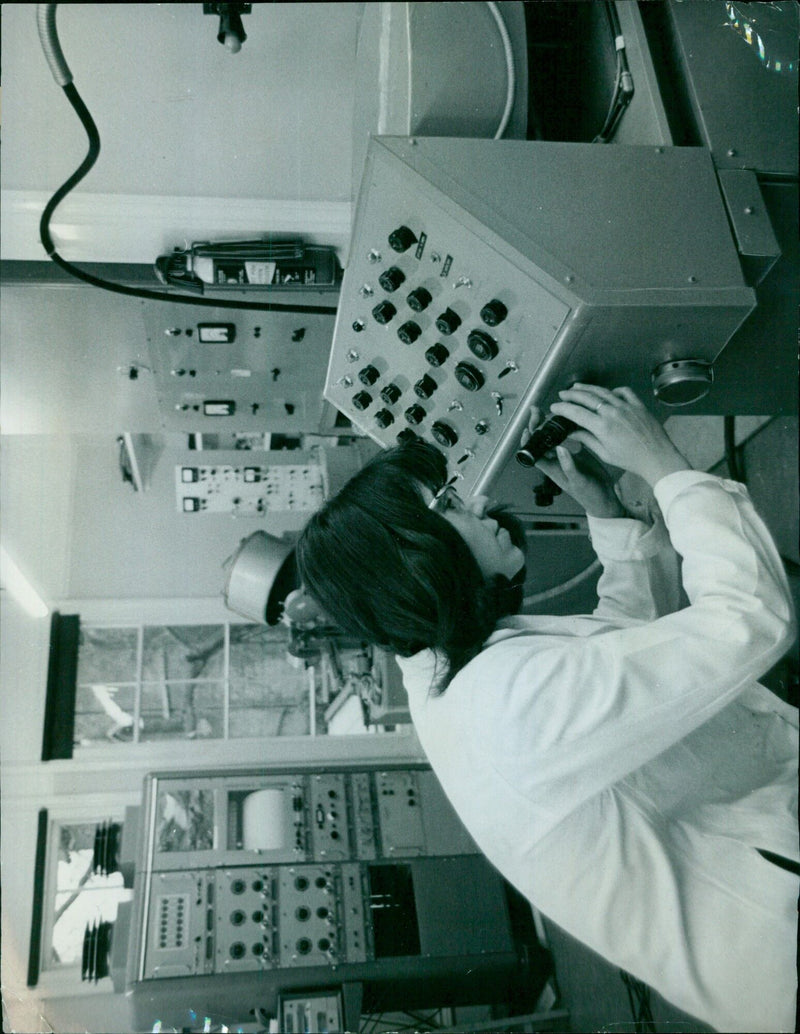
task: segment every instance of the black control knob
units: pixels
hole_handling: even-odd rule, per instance
[[[443,335],[450,335],[461,325],[461,318],[452,309],[448,308],[436,320],[436,327]]]
[[[354,395],[352,401],[355,408],[362,411],[369,407],[372,402],[372,397],[367,391],[360,391]]]
[[[487,333],[478,329],[474,329],[469,333],[467,341],[468,347],[473,353],[477,357],[483,360],[490,360],[496,357],[498,353],[498,346],[496,341]]]
[[[417,396],[423,399],[429,398],[438,387],[437,382],[426,373],[422,378],[415,383],[414,387],[414,391]]]
[[[398,328],[398,337],[406,344],[411,344],[421,335],[421,329],[418,324],[413,321],[407,321]]]
[[[414,311],[419,312],[423,311],[429,305],[432,300],[432,296],[426,288],[422,287],[418,287],[409,293],[407,297],[407,303]]]
[[[380,375],[378,369],[372,365],[368,365],[361,370],[358,375],[360,381],[367,386],[370,386],[378,380]]]
[[[377,322],[384,325],[390,321],[396,313],[396,308],[391,302],[384,300],[374,307],[372,311],[372,315]]]
[[[399,443],[403,443],[418,440],[419,436],[410,428],[405,428],[397,434],[396,438]]]
[[[567,436],[577,429],[577,424],[565,417],[552,414],[545,422],[531,434],[524,447],[518,449],[515,455],[518,462],[523,466],[532,467],[549,451],[564,441]]]
[[[383,429],[391,425],[394,421],[394,415],[387,409],[382,409],[375,415],[375,420],[378,426]]]
[[[477,391],[484,385],[485,381],[484,376],[479,369],[470,363],[463,361],[457,364],[455,372],[456,378],[461,386],[470,391]]]
[[[506,317],[508,313],[507,307],[503,303],[497,299],[493,299],[485,305],[484,305],[480,312],[481,319],[489,326],[494,327],[500,324]]]
[[[443,421],[436,421],[432,426],[431,433],[436,442],[445,447],[449,448],[456,444],[458,440],[458,435],[454,428]]]
[[[379,277],[379,283],[382,289],[388,293],[395,291],[405,280],[405,275],[398,267],[393,266],[381,273]]]
[[[380,395],[382,400],[386,403],[390,405],[394,404],[400,397],[402,393],[401,389],[394,383],[390,383],[381,390]]]
[[[540,507],[548,507],[552,505],[555,497],[561,493],[562,489],[554,482],[549,478],[545,477],[543,481],[538,485],[534,486],[533,491],[535,499],[535,504]]]
[[[425,357],[429,364],[435,367],[439,367],[446,361],[450,354],[448,349],[441,343],[437,343],[426,350]]]
[[[426,416],[426,412],[422,406],[414,404],[405,411],[405,417],[408,423],[412,425],[416,425],[422,422]]]
[[[417,241],[417,237],[407,226],[403,225],[394,230],[388,237],[388,243],[393,250],[399,253],[405,252],[410,247]]]

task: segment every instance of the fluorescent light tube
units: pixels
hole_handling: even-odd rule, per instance
[[[3,546],[0,546],[0,583],[31,617],[37,618],[46,617],[50,610],[14,561],[8,554]]]

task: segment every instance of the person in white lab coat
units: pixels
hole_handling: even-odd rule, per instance
[[[505,878],[556,924],[687,1012],[721,1031],[786,1031],[795,1030],[798,878],[797,778],[798,764],[797,711],[756,682],[784,655],[793,638],[793,614],[781,560],[743,485],[692,469],[631,389],[577,384],[561,393],[552,410],[579,425],[571,437],[604,462],[639,475],[652,487],[661,515],[651,526],[626,515],[609,480],[597,476],[562,447],[539,467],[586,508],[592,542],[602,565],[596,610],[580,617],[519,615],[524,559],[519,529],[482,496],[462,501],[446,483],[446,462],[437,449],[418,440],[377,456],[310,520],[297,545],[298,567],[306,589],[342,628],[398,655],[418,738],[442,786],[476,843]]]

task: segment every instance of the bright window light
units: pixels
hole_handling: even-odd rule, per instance
[[[49,609],[14,561],[8,554],[3,546],[0,546],[0,583],[19,604],[31,617],[40,618],[47,616]]]

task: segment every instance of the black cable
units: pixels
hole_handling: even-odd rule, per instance
[[[411,1022],[400,1027],[394,1028],[398,1031],[414,1030],[419,1034],[429,1034],[438,1029],[439,1024],[433,1022],[433,1017],[437,1014],[438,1010],[428,1019],[415,1012],[404,1010],[403,1015],[408,1018]]]
[[[728,468],[729,477],[734,480],[745,483],[744,473],[740,461],[740,454],[736,444],[735,423],[735,416],[731,415],[724,415],[724,439],[725,457]]]
[[[772,416],[753,430],[738,442],[735,447],[736,457],[734,461],[744,454],[745,446],[781,417],[777,416]],[[728,458],[725,454],[722,459],[713,464],[708,470],[713,473],[724,464],[727,468],[728,462]],[[742,464],[740,462],[740,470],[743,470]]]
[[[616,66],[614,87],[607,114],[601,129],[595,137],[592,142],[608,142],[606,135],[611,124],[618,106],[621,84],[621,69],[620,56],[618,51],[616,51]]]
[[[592,142],[607,143],[612,139],[620,119],[633,97],[634,87],[624,45],[617,47],[617,41],[622,35],[614,0],[605,0],[604,7],[616,54],[616,73],[614,89],[605,122]]]
[[[385,1026],[389,1026],[388,1020],[384,1020],[384,1012],[382,1011],[374,1015],[371,1019],[372,1020],[371,1025],[368,1031],[368,1034],[377,1034],[378,1029],[381,1025]]]
[[[439,1021],[441,1009],[437,1008],[426,1018],[415,1011],[406,1010],[404,1013],[412,1019],[433,1029],[437,1029],[440,1025]]]
[[[45,250],[52,261],[74,277],[93,286],[116,293],[135,297],[188,305],[263,311],[283,311],[301,314],[307,313],[336,314],[338,308],[331,306],[296,305],[264,302],[249,302],[237,300],[178,295],[122,285],[89,274],[61,257],[57,252],[51,236],[49,226],[54,210],[67,194],[82,180],[95,164],[100,151],[100,139],[96,124],[73,83],[69,81],[62,89],[79,118],[88,136],[89,144],[86,156],[78,168],[53,195],[43,211],[40,222],[40,237]]]
[[[620,976],[627,990],[629,1002],[637,1034],[655,1032],[656,1028],[650,1005],[650,990],[648,986],[621,969]]]

